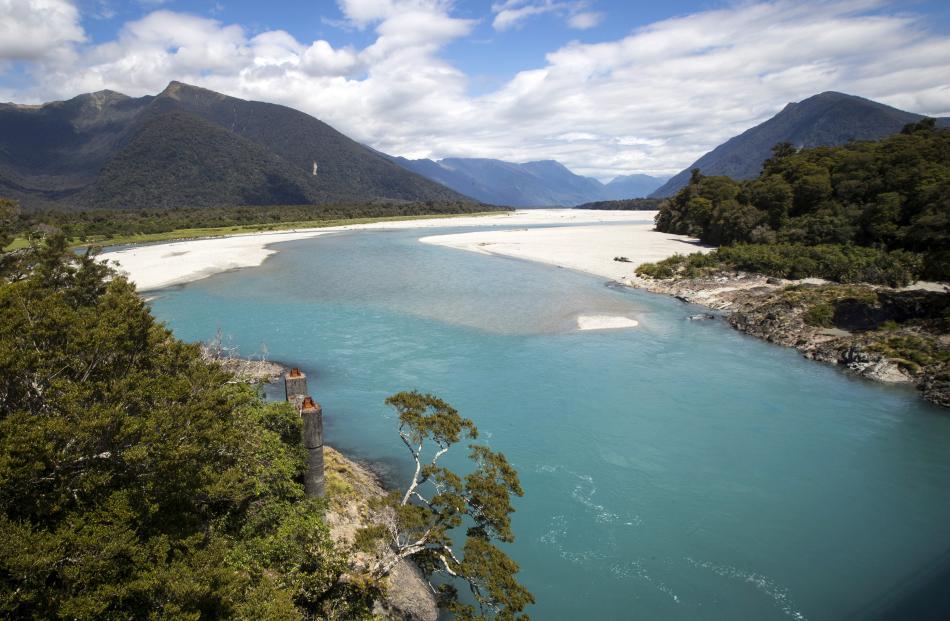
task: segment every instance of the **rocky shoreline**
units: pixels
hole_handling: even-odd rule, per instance
[[[815,279],[792,281],[745,273],[720,273],[700,278],[656,280],[636,277],[623,280],[626,285],[672,296],[683,301],[724,312],[727,323],[740,331],[775,344],[795,348],[807,358],[840,366],[861,377],[875,381],[894,384],[911,384],[921,390],[925,399],[942,407],[950,407],[950,338],[946,324],[950,315],[950,293],[924,289],[901,290],[865,285],[838,285]]]
[[[331,447],[325,445],[324,452],[327,498],[328,504],[326,518],[332,538],[337,545],[349,550],[354,575],[364,574],[378,558],[388,553],[388,547],[383,542],[371,550],[359,549],[356,542],[358,529],[374,526],[385,525],[386,515],[375,508],[374,503],[388,494],[377,476],[367,467],[350,459]],[[377,602],[374,611],[377,618],[393,621],[436,621],[439,614],[437,603],[431,588],[417,567],[411,562],[404,560],[397,564],[386,580],[385,596]]]
[[[221,368],[234,376],[234,381],[255,385],[273,383],[278,382],[289,368],[281,363],[267,360],[264,353],[254,357],[243,357],[239,355],[236,347],[225,345],[220,330],[215,339],[199,344],[201,356],[205,361],[217,363]]]

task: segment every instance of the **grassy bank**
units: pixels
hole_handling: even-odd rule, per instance
[[[82,247],[96,245],[119,245],[228,236],[249,233],[281,231],[310,228],[322,228],[383,222],[431,219],[448,219],[466,216],[480,216],[497,215],[503,211],[486,211],[482,212],[450,214],[427,214],[375,217],[323,219],[261,224],[252,224],[232,226],[188,228],[180,228],[162,232],[129,234],[124,234],[109,236],[103,235],[87,236],[84,241],[77,237],[69,238],[70,247]],[[29,243],[26,236],[21,235],[14,238],[6,250],[14,250],[27,247]]]

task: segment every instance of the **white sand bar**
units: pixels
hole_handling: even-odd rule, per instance
[[[235,269],[260,265],[265,259],[276,251],[266,247],[274,243],[306,238],[321,234],[321,232],[260,234],[192,240],[162,244],[136,246],[128,249],[102,253],[101,258],[109,262],[137,285],[139,291],[152,290],[201,279],[216,273]]]
[[[640,324],[637,320],[623,316],[597,315],[582,315],[577,318],[577,324],[578,330],[586,331],[589,330],[608,330],[630,328],[636,327]]]
[[[662,233],[653,230],[653,212],[640,212],[639,222],[615,224],[602,224],[556,228],[543,228],[516,230],[490,230],[468,233],[422,237],[422,242],[489,254],[494,254],[536,261],[585,272],[620,282],[629,282],[637,266],[646,262],[654,262],[676,254],[686,254],[711,250],[698,245],[697,240],[684,236]],[[627,262],[616,261],[614,257],[625,257]]]
[[[370,229],[396,229],[450,227],[516,228],[520,226],[552,224],[582,224],[632,222],[652,222],[653,212],[607,211],[563,209],[531,209],[486,216],[473,216],[395,221],[268,233],[254,233],[140,246],[103,253],[101,258],[112,262],[135,283],[141,292],[197,280],[223,271],[260,265],[266,258],[275,252],[270,246],[277,243],[307,238],[338,231]]]

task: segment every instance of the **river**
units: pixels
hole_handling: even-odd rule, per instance
[[[526,495],[517,501],[513,524],[517,539],[508,551],[522,567],[521,579],[538,600],[529,613],[538,620],[857,619],[887,617],[943,571],[950,539],[950,415],[923,402],[913,390],[871,384],[729,329],[722,320],[689,321],[700,310],[663,296],[608,286],[602,279],[554,267],[417,243],[419,236],[465,230],[446,229],[347,232],[286,243],[259,267],[223,274],[160,292],[151,303],[155,314],[185,340],[208,340],[219,328],[246,356],[266,348],[269,358],[303,368],[310,377],[310,390],[324,407],[327,443],[374,464],[391,483],[407,479],[409,462],[384,397],[401,390],[416,389],[437,394],[476,422],[484,441],[505,453],[520,473]],[[576,331],[578,314],[625,314],[641,322],[635,330]],[[461,446],[450,462],[463,465]]]

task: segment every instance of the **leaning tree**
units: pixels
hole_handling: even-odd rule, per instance
[[[474,468],[463,477],[440,464],[440,459],[463,438],[476,439],[478,432],[472,421],[461,417],[453,407],[435,396],[416,392],[400,392],[385,400],[399,414],[399,434],[414,462],[414,474],[404,492],[390,495],[383,504],[384,526],[377,528],[376,534],[386,539],[386,550],[371,570],[376,578],[386,576],[403,558],[414,561],[429,581],[438,573],[449,578],[437,588],[441,605],[453,612],[457,620],[494,619],[501,621],[526,621],[530,618],[522,611],[534,601],[533,596],[514,578],[520,568],[495,542],[513,542],[510,518],[512,512],[511,495],[523,496],[517,473],[504,456],[482,445],[469,445],[469,456]],[[475,604],[463,603],[453,582],[467,585]],[[453,538],[464,534],[464,542],[459,549]]]

